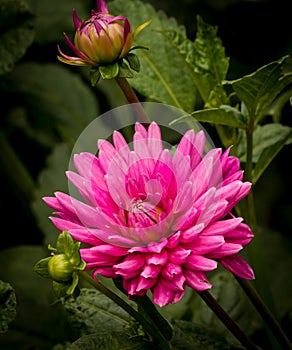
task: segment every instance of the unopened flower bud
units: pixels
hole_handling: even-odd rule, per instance
[[[72,274],[74,270],[74,268],[71,263],[67,256],[64,254],[57,254],[53,256],[52,256],[48,262],[48,271],[51,278],[55,281],[61,283],[70,282],[72,279]]]
[[[75,28],[74,45],[71,41],[68,36],[64,34],[65,39],[68,45],[76,55],[76,57],[65,55],[58,46],[59,55],[58,59],[66,64],[82,66],[89,65],[95,67],[112,64],[127,56],[132,47],[133,39],[148,23],[142,24],[132,33],[131,27],[128,19],[122,16],[113,16],[109,14],[107,6],[104,0],[97,0],[97,11],[92,10],[90,19],[83,21],[79,19],[75,10],[73,12],[73,20]]]

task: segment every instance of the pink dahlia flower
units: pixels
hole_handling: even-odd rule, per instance
[[[56,211],[57,217],[50,217],[57,229],[68,231],[74,239],[87,244],[80,251],[82,259],[86,262],[88,270],[93,270],[94,279],[100,275],[112,278],[123,277],[123,285],[129,296],[143,296],[148,290],[152,291],[154,302],[161,306],[178,302],[184,295],[186,286],[202,291],[212,287],[206,276],[206,272],[216,269],[218,262],[233,273],[242,278],[253,279],[254,275],[250,266],[237,253],[252,240],[253,234],[242,218],[233,216],[230,211],[250,191],[251,183],[242,181],[243,171],[239,170],[240,163],[237,158],[229,155],[229,149],[224,152],[219,148],[212,149],[204,155],[206,138],[203,131],[196,133],[192,130],[186,131],[173,155],[163,147],[159,126],[153,122],[147,130],[140,124],[136,123],[132,151],[119,131],[113,133],[113,144],[104,140],[98,140],[98,156],[85,152],[75,156],[74,163],[79,174],[70,171],[66,172],[69,179],[78,189],[84,201],[80,201],[66,194],[57,192],[54,197],[44,197],[45,202]]]

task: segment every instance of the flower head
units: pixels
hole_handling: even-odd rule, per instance
[[[122,16],[112,16],[109,12],[106,4],[104,0],[97,0],[97,11],[92,10],[90,19],[83,21],[79,19],[75,10],[73,10],[73,19],[75,30],[74,45],[71,41],[68,36],[64,33],[65,40],[70,48],[77,56],[68,56],[58,47],[59,54],[58,59],[62,62],[71,65],[83,66],[88,65],[95,67],[112,64],[127,56],[132,47],[133,39],[148,23],[142,24],[132,33],[131,27],[128,19]]]
[[[69,171],[67,175],[69,179],[78,189],[85,201],[80,201],[64,193],[56,192],[54,197],[44,197],[45,202],[56,211],[57,217],[50,218],[58,229],[68,231],[75,239],[88,245],[79,251],[89,270],[93,270],[93,276],[97,279],[99,274],[110,278],[123,277],[123,285],[129,296],[137,295],[142,296],[150,289],[153,294],[154,302],[161,306],[179,301],[185,293],[186,285],[201,291],[212,287],[205,273],[216,269],[218,262],[235,274],[243,278],[250,279],[254,278],[252,269],[237,253],[252,240],[253,234],[242,218],[235,217],[230,213],[233,208],[250,190],[251,183],[242,181],[243,173],[239,168],[239,159],[229,155],[229,149],[224,152],[219,148],[212,149],[204,155],[206,138],[203,131],[196,133],[192,130],[186,131],[173,155],[163,146],[159,126],[153,121],[147,130],[140,124],[136,123],[132,150],[118,131],[113,133],[113,144],[104,140],[98,140],[98,156],[85,152],[75,156],[74,163],[79,174]]]

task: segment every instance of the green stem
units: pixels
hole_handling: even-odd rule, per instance
[[[142,313],[142,314],[150,323],[154,323],[156,326],[162,333],[167,340],[171,339],[173,335],[172,327],[171,327],[166,319],[160,314],[155,306],[146,294],[143,296],[133,296],[133,301],[135,301],[138,306],[138,312]],[[127,293],[123,286],[122,278],[118,277],[113,279],[115,285],[123,294],[127,295]]]
[[[147,124],[151,123],[145,112],[137,96],[132,88],[128,82],[126,78],[118,77],[115,78],[115,79],[117,83],[123,92],[125,96],[130,104],[134,104],[134,109],[136,113],[137,120],[142,123]]]
[[[150,321],[154,323],[158,329],[162,332],[164,336],[167,340],[171,340],[171,339],[173,335],[173,331],[171,327],[167,321],[158,311],[155,306],[152,302],[148,297],[146,294],[145,296],[141,297],[137,296],[134,300],[138,305],[140,309]]]
[[[248,296],[259,313],[271,330],[276,338],[278,342],[284,350],[291,350],[292,348],[291,343],[279,324],[271,312],[266,306],[261,298],[257,292],[253,287],[249,281],[238,278],[236,275],[235,277],[242,288]]]
[[[222,322],[231,332],[240,342],[243,346],[245,346],[247,350],[257,350],[259,349],[245,334],[231,318],[223,309],[211,295],[207,290],[198,292],[199,295],[206,303],[212,310],[216,315]]]
[[[95,280],[86,272],[80,272],[80,276],[95,288],[101,292],[112,300],[118,305],[122,308],[142,325],[145,330],[152,338],[156,340],[161,349],[166,350],[170,350],[171,346],[160,331],[152,324],[146,320],[143,316],[134,309],[120,297],[110,290],[101,283]]]
[[[262,253],[262,249],[256,217],[253,189],[253,186],[245,201],[246,205],[245,212],[245,218],[246,222],[250,227],[254,235],[252,242],[248,245],[247,249],[250,263],[253,267],[255,272],[255,285],[264,302],[268,305],[271,310],[275,313],[275,309],[272,294],[269,286],[267,274]],[[253,183],[253,158],[252,160],[253,153],[253,133],[254,129],[252,125],[249,126],[251,127],[246,130],[247,152],[245,175],[245,180]],[[267,324],[265,324],[271,344],[275,350],[279,348],[278,344],[272,334]],[[251,302],[254,302],[251,293],[247,293],[247,297],[251,298]],[[278,322],[274,318],[274,323]],[[243,289],[246,293],[247,290]]]
[[[274,308],[272,295],[268,284],[268,280],[263,258],[256,216],[253,192],[253,186],[246,199],[245,219],[254,234],[254,238],[247,248],[250,262],[253,267],[255,271],[256,278],[255,283],[258,291],[261,295],[264,301],[268,304],[270,308]],[[245,180],[252,183],[253,177],[252,171],[253,169],[253,163],[252,159],[253,151],[253,129],[252,127],[246,130],[247,148],[247,154],[245,172]]]

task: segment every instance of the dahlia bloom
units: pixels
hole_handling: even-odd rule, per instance
[[[84,201],[78,200],[64,193],[56,192],[54,197],[44,197],[45,202],[56,211],[57,217],[50,217],[55,226],[62,231],[67,230],[75,240],[86,243],[80,252],[88,270],[93,270],[93,277],[97,279],[99,274],[111,278],[122,277],[123,285],[129,296],[143,296],[148,290],[152,291],[154,303],[162,306],[179,301],[183,296],[187,286],[202,291],[212,287],[205,273],[216,269],[218,262],[233,273],[242,278],[253,279],[254,275],[250,266],[237,253],[252,240],[253,234],[242,218],[233,216],[230,211],[250,191],[251,183],[242,181],[243,171],[239,170],[240,163],[236,157],[229,155],[229,148],[224,152],[219,148],[212,149],[204,155],[206,137],[203,131],[196,133],[192,130],[187,131],[182,138],[173,155],[163,145],[159,126],[153,121],[147,130],[140,124],[136,122],[132,151],[120,132],[115,131],[113,135],[113,144],[104,140],[98,140],[98,156],[85,152],[74,156],[74,164],[78,172],[67,171],[67,177],[78,189]]]
[[[92,10],[90,19],[85,21],[79,19],[75,10],[73,10],[73,22],[76,31],[73,44],[67,35],[64,33],[65,40],[70,48],[77,56],[69,56],[62,52],[58,45],[59,54],[58,59],[62,62],[71,65],[83,66],[87,65],[94,66],[106,65],[111,64],[125,57],[131,49],[134,37],[149,23],[147,22],[138,27],[133,34],[128,19],[122,16],[112,16],[109,12],[106,4],[104,0],[97,0],[97,11]]]

